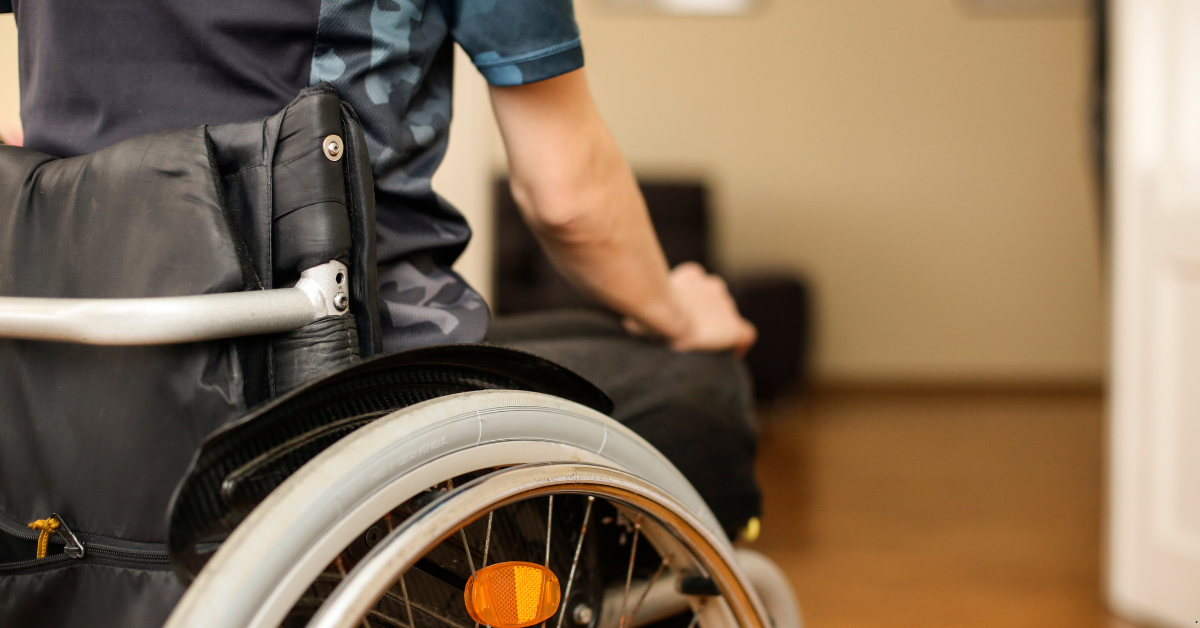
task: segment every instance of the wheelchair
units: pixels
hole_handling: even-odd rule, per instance
[[[84,157],[58,160],[23,149],[0,147],[0,207],[0,400],[0,530],[10,548],[0,552],[0,624],[221,626],[476,628],[638,628],[802,628],[800,614],[784,574],[762,554],[732,547],[730,532],[676,467],[636,433],[607,416],[613,404],[603,392],[573,372],[533,355],[486,345],[446,345],[383,355],[375,284],[374,205],[366,141],[355,114],[324,84],[305,90],[287,109],[265,120],[144,135]],[[12,561],[22,551],[36,552],[36,558]]]

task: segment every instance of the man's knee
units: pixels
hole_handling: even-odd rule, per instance
[[[673,352],[672,356],[660,379],[654,383],[671,404],[682,407],[701,408],[718,416],[741,419],[753,430],[753,392],[750,377],[743,361],[733,353],[690,353],[682,354]]]

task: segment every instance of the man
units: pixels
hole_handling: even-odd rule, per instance
[[[386,352],[441,343],[490,341],[533,351],[571,367],[607,390],[616,400],[615,417],[646,436],[699,484],[725,526],[735,529],[757,513],[757,491],[747,471],[722,486],[724,468],[689,468],[687,457],[699,448],[746,459],[754,454],[752,435],[733,445],[724,434],[749,434],[749,394],[742,366],[732,354],[743,354],[755,340],[755,329],[739,315],[723,281],[691,263],[669,271],[632,173],[599,116],[588,89],[579,34],[569,0],[277,0],[198,2],[186,0],[133,0],[114,5],[83,0],[0,0],[17,15],[20,52],[21,106],[25,147],[63,157],[91,152],[135,135],[163,129],[255,119],[277,113],[305,86],[328,80],[357,111],[366,133],[376,188],[380,299]],[[488,310],[480,297],[450,268],[471,236],[463,217],[432,190],[429,182],[445,151],[450,120],[454,42],[461,44],[490,85],[492,103],[508,152],[513,193],[524,216],[559,271],[620,316],[620,326],[592,316],[554,317],[498,324],[488,339]]]

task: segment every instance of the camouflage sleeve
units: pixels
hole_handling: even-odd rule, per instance
[[[582,67],[584,63],[578,28],[575,21],[571,0],[453,0],[454,16],[451,31],[454,38],[464,49],[490,84],[498,86],[522,85],[548,79]]]

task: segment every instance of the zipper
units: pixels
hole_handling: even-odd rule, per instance
[[[81,533],[77,535],[71,530],[62,518],[55,514],[59,522],[59,527],[51,538],[51,542],[64,547],[64,552],[43,558],[0,565],[0,570],[9,570],[38,565],[81,559],[91,556],[129,562],[166,564],[170,562],[164,544],[144,543],[125,541]],[[38,533],[16,523],[0,514],[0,530],[12,536],[29,540],[36,540]]]
[[[70,529],[65,522],[56,512],[51,516],[59,522],[59,527],[55,530],[64,543],[64,554],[73,559],[79,559],[85,557],[85,549],[83,545]]]
[[[68,562],[74,560],[64,554],[57,554],[39,559],[34,559],[13,563],[6,563],[0,564],[0,572],[18,570],[31,567],[53,564],[63,562]]]
[[[169,557],[167,551],[145,550],[133,550],[92,542],[87,545],[87,550],[98,556],[143,563],[160,563],[165,564],[169,562]]]

